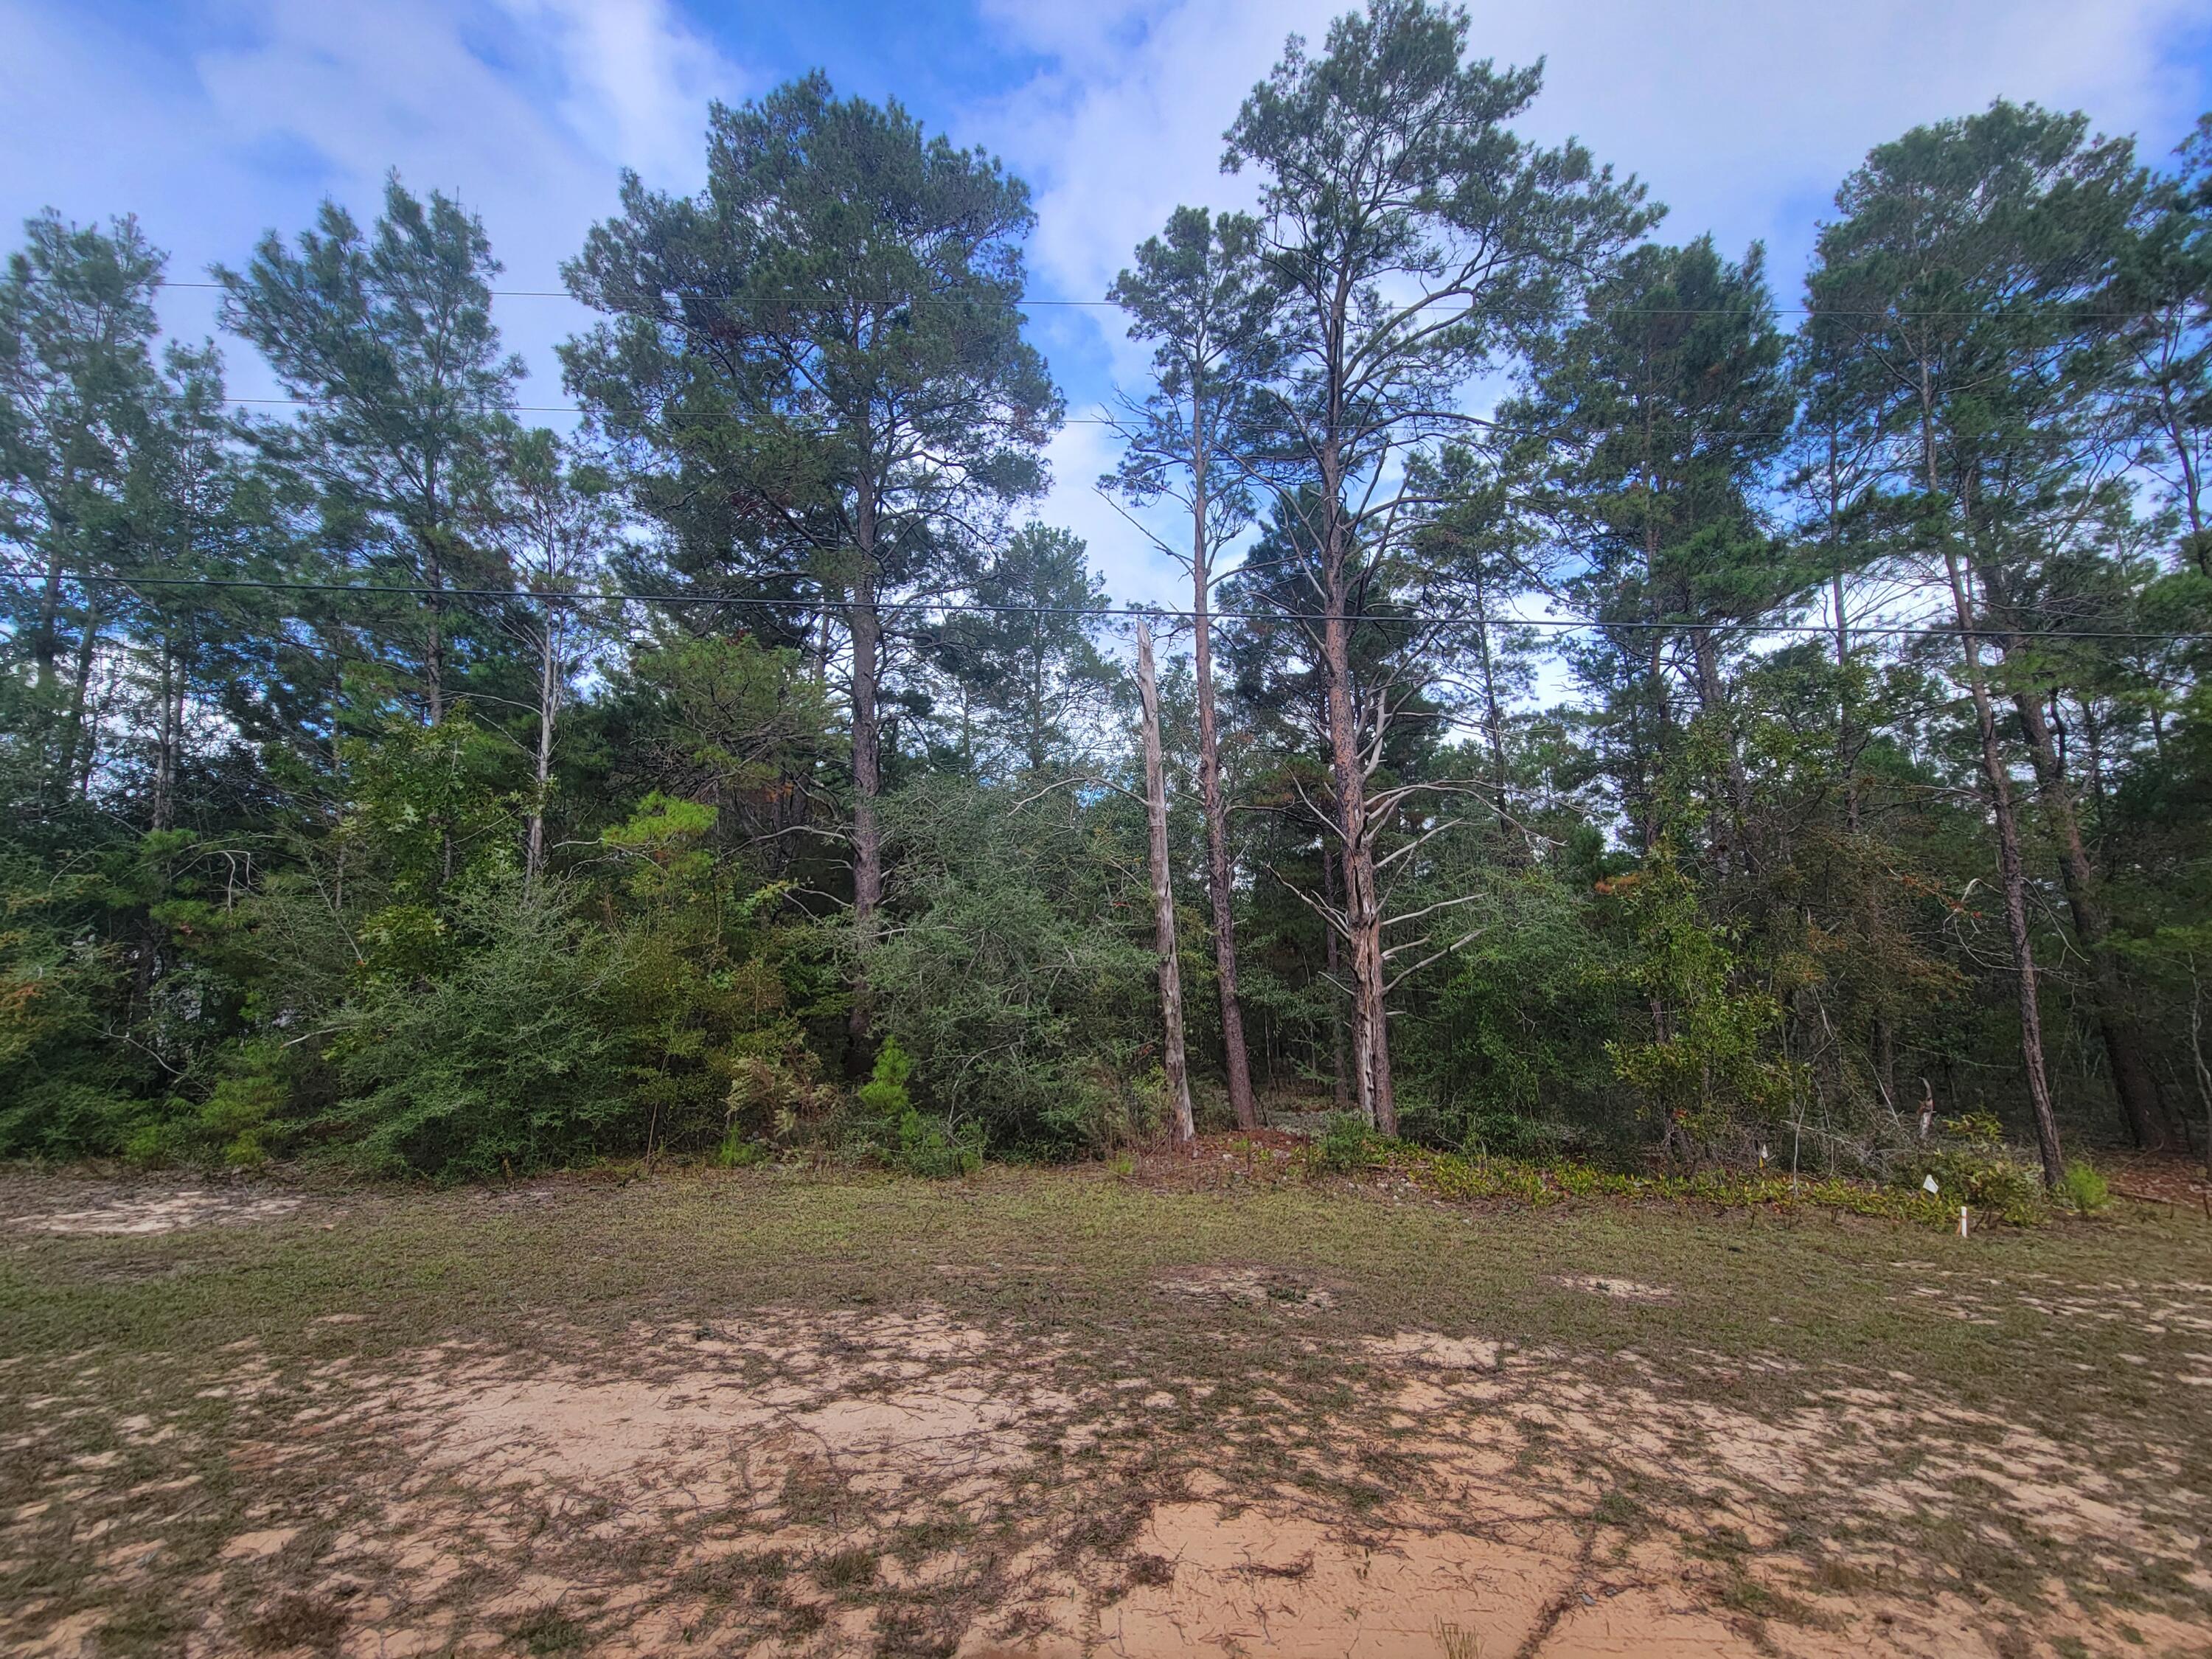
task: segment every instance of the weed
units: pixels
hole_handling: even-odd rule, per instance
[[[334,1647],[349,1623],[344,1610],[331,1603],[296,1595],[281,1596],[273,1607],[246,1626],[244,1634],[252,1647],[266,1650],[306,1647],[321,1649]]]
[[[586,1644],[587,1632],[580,1624],[558,1611],[556,1607],[547,1606],[534,1611],[509,1632],[509,1638],[538,1659],[580,1650]]]
[[[1321,1137],[1312,1144],[1311,1154],[1316,1168],[1324,1173],[1349,1174],[1375,1167],[1386,1161],[1392,1144],[1382,1137],[1362,1118],[1348,1112],[1331,1115]]]
[[[1643,1515],[1640,1506],[1623,1491],[1617,1487],[1607,1492],[1598,1501],[1592,1510],[1592,1519],[1599,1524],[1626,1527],[1633,1524]]]
[[[1175,1565],[1164,1558],[1152,1553],[1139,1553],[1130,1558],[1127,1566],[1129,1582],[1133,1585],[1160,1587],[1172,1583],[1175,1577]]]
[[[2110,1188],[2106,1179],[2087,1161],[2077,1159],[2067,1164],[2059,1189],[2060,1197],[2075,1212],[2084,1215],[2094,1214],[2106,1208],[2110,1204]]]
[[[814,1568],[815,1579],[826,1589],[834,1593],[854,1590],[872,1583],[878,1574],[878,1559],[875,1551],[864,1547],[854,1547],[836,1553],[822,1559]]]
[[[1811,1575],[1812,1583],[1819,1589],[1841,1595],[1853,1594],[1868,1587],[1874,1582],[1870,1575],[1854,1564],[1835,1558],[1825,1558],[1815,1565]]]

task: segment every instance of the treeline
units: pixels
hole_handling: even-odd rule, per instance
[[[1111,289],[1152,376],[1108,410],[1122,459],[1099,486],[1189,579],[1188,603],[1149,621],[1169,656],[1147,696],[1083,542],[1035,516],[1064,401],[1023,327],[1029,191],[995,161],[811,76],[710,118],[705,188],[672,197],[632,177],[562,277],[599,320],[559,349],[574,433],[527,426],[494,319],[500,264],[471,214],[392,179],[373,224],[337,206],[215,271],[226,334],[258,353],[295,406],[256,416],[227,401],[222,349],[163,339],[155,310],[167,262],[135,222],[32,221],[0,286],[0,1154],[319,1158],[453,1177],[637,1153],[851,1146],[921,1170],[1093,1151],[1162,1132],[1334,1108],[1392,1133],[1498,1153],[1881,1173],[1923,1146],[1924,1115],[2034,1143],[2053,1181],[2071,1141],[2183,1148],[2210,1126],[2212,540],[2203,487],[2212,415],[2212,118],[2168,159],[2067,115],[2006,103],[1883,144],[1840,186],[1802,294],[1778,301],[1759,250],[1663,240],[1658,204],[1583,149],[1518,137],[1540,76],[1471,58],[1466,16],[1426,0],[1373,0],[1253,88],[1227,133],[1224,167],[1257,183],[1255,213],[1178,209]]]

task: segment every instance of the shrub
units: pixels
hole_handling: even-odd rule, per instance
[[[1320,1137],[1313,1144],[1312,1153],[1315,1164],[1323,1172],[1340,1174],[1352,1173],[1376,1166],[1386,1159],[1389,1143],[1358,1115],[1345,1113],[1331,1115]]]
[[[1114,849],[1074,823],[1049,819],[1043,805],[1015,815],[992,792],[942,778],[902,792],[885,806],[900,851],[890,901],[901,920],[872,947],[862,968],[885,1030],[915,1064],[910,1090],[921,1109],[986,1133],[993,1144],[1057,1157],[1102,1150],[1126,1136],[1144,1109],[1126,1081],[1142,1074],[1147,1044],[1157,1048],[1158,1015],[1151,951],[1138,941],[1142,919],[1120,899]]]
[[[2106,1179],[2087,1161],[2076,1160],[2067,1164],[2059,1193],[2067,1204],[2080,1214],[2087,1215],[2101,1211],[2110,1203],[2110,1188]]]
[[[2039,1172],[2014,1158],[2006,1147],[1970,1142],[1940,1146],[1921,1152],[1902,1162],[1898,1170],[1903,1185],[1918,1188],[1931,1175],[1937,1183],[1939,1198],[1948,1206],[1964,1204],[2016,1221],[2032,1218],[2041,1202],[2042,1190]]]
[[[893,1167],[925,1177],[941,1178],[972,1173],[981,1164],[984,1141],[980,1130],[971,1125],[957,1128],[946,1121],[925,1115],[915,1109],[907,1086],[914,1062],[895,1038],[888,1038],[879,1050],[869,1079],[855,1091],[872,1143],[880,1147]]]
[[[343,1158],[379,1171],[415,1170],[447,1178],[483,1177],[580,1160],[606,1151],[629,1106],[621,1085],[621,1037],[607,1031],[599,1005],[611,968],[605,939],[572,915],[557,888],[501,882],[462,896],[454,904],[457,929],[467,940],[447,972],[429,980],[373,979],[339,1014],[340,1036],[331,1049],[345,1097],[318,1127],[343,1139]]]

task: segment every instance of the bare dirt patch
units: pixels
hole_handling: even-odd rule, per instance
[[[214,1552],[185,1651],[260,1648],[388,1654],[528,1651],[1179,1655],[1943,1654],[2051,1651],[2002,1644],[2008,1625],[1871,1543],[1802,1537],[1791,1513],[1806,1494],[1850,1489],[1869,1510],[1975,1528],[2001,1519],[2062,1543],[2197,1570],[2185,1516],[2148,1513],[2069,1449],[1909,1386],[1817,1388],[1771,1416],[1714,1400],[1710,1377],[1589,1375],[1588,1356],[1527,1352],[1474,1334],[1412,1330],[1359,1343],[1369,1384],[1358,1403],[1322,1423],[1224,1400],[1206,1438],[1164,1460],[1150,1431],[1190,1389],[1099,1375],[1061,1342],[964,1323],[929,1306],[902,1313],[771,1313],[678,1336],[638,1329],[617,1370],[452,1344],[363,1366],[340,1356],[279,1387],[259,1354],[236,1354],[228,1394],[270,1406],[227,1460],[255,1498]],[[2058,1590],[2027,1616],[2040,1641],[2097,1654],[2132,1649]],[[95,1627],[41,1622],[25,1607],[0,1626],[24,1651],[92,1654]],[[2130,1626],[2160,1651],[2212,1641],[2212,1627],[2141,1613]],[[121,1589],[147,1553],[143,1543],[100,1558]],[[1899,1468],[1882,1449],[1909,1437],[1917,1455]]]
[[[1160,1291],[1178,1297],[1216,1299],[1292,1314],[1310,1314],[1334,1307],[1337,1299],[1334,1291],[1310,1276],[1261,1266],[1220,1266],[1179,1269],[1158,1275],[1154,1283]]]
[[[1674,1299],[1675,1293],[1671,1288],[1646,1284],[1622,1277],[1584,1274],[1559,1275],[1553,1281],[1564,1286],[1624,1301],[1643,1303],[1665,1303]]]
[[[185,1188],[172,1190],[124,1191],[108,1194],[88,1207],[67,1210],[42,1210],[4,1218],[5,1224],[21,1231],[60,1235],[134,1236],[158,1234],[199,1227],[245,1225],[285,1218],[300,1209],[301,1200],[295,1195],[266,1194],[246,1189],[219,1190]]]

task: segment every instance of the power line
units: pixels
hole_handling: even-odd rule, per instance
[[[840,601],[827,599],[617,591],[549,592],[519,588],[434,587],[422,585],[296,582],[269,580],[70,574],[65,580],[84,585],[341,594],[532,602],[572,607],[611,603],[820,611],[848,608]],[[1474,627],[1555,629],[1571,631],[1729,630],[1833,638],[1833,624],[1667,619],[1588,620],[1527,617],[1419,618],[1416,617],[1359,614],[1342,618],[1347,623],[1431,629]],[[1195,622],[1195,611],[1167,607],[1012,605],[950,600],[877,601],[872,608],[884,613],[1053,616]],[[2212,632],[2040,629],[2026,636],[2028,640],[2097,640],[2172,643],[2212,641]],[[1956,637],[1967,631],[1984,639],[2002,631],[1990,626],[1965,630],[1955,624],[1851,624],[1846,631],[1859,637]],[[1328,622],[1326,614],[1273,611],[1208,611],[1207,620],[1259,623]],[[40,574],[17,569],[5,574],[23,580]]]
[[[317,408],[328,406],[334,399],[307,398],[227,397],[220,400],[227,405]],[[1512,436],[1541,437],[1583,434],[1562,434],[1557,428],[1507,426],[1474,414],[1462,418],[1494,434]],[[598,412],[582,405],[496,405],[496,412],[587,415]],[[1737,440],[1785,439],[1798,435],[1798,428],[1782,430],[1723,431],[1716,435]],[[1113,416],[1062,416],[1062,425],[1085,424],[1120,427],[1125,423]],[[1687,422],[1672,423],[1676,429],[1693,429]]]
[[[1764,308],[1765,314],[1909,319],[1954,319],[1992,316],[2032,307],[1995,305],[1972,308],[1868,308],[1771,306]],[[1668,317],[1743,316],[1741,307],[1623,307],[1598,315]],[[1121,303],[1109,298],[1020,297],[1014,301],[1018,306],[1060,308],[1121,308]],[[488,297],[558,299],[599,310],[565,289],[483,289]],[[916,295],[883,302],[884,309],[895,310],[925,305],[966,306],[975,301],[959,295]],[[726,296],[716,302],[725,307],[740,304],[757,307],[805,305],[806,300],[757,296]],[[198,290],[222,290],[226,283],[156,277],[143,286]],[[2132,311],[2066,312],[2078,320],[2130,320],[2146,313]],[[1437,300],[1403,308],[1413,311],[1472,308],[1472,301]],[[825,295],[817,304],[846,304]],[[43,283],[55,279],[33,274],[28,280]]]

